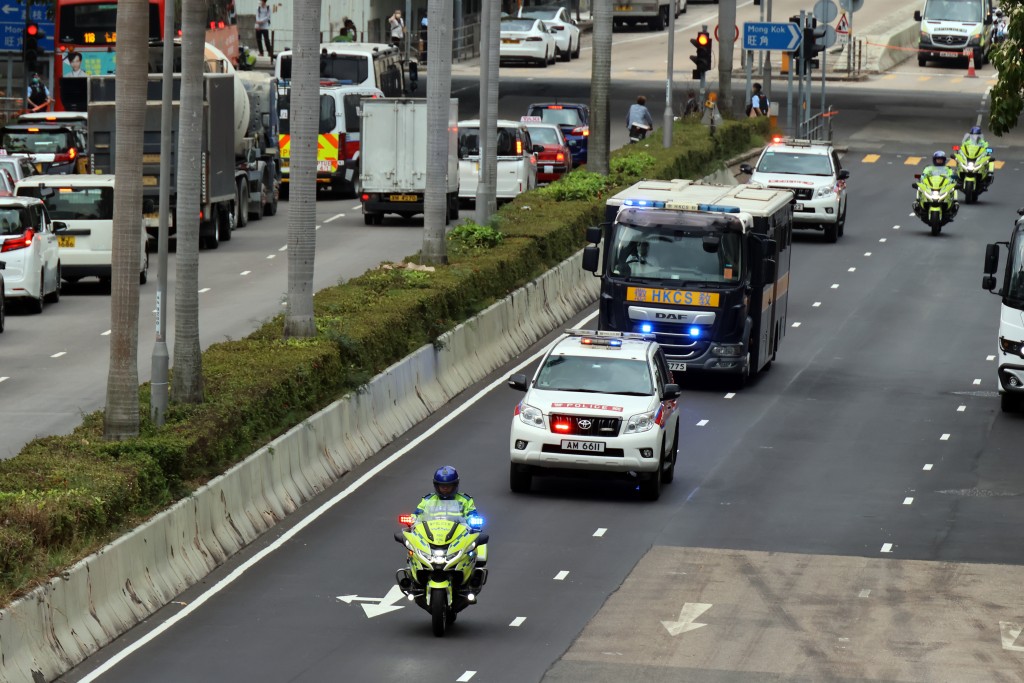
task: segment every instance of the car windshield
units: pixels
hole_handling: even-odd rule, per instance
[[[633,359],[566,355],[553,352],[545,361],[538,374],[535,387],[542,390],[610,394],[645,395],[653,394],[653,382],[650,369],[646,361]]]
[[[45,197],[41,196],[40,186],[21,186],[19,190],[19,196],[30,196],[43,199],[52,220],[113,220],[113,187],[52,187],[54,192]]]
[[[924,19],[932,21],[980,22],[982,21],[983,7],[983,0],[928,0],[924,14]]]
[[[574,108],[533,107],[528,114],[532,116],[540,116],[543,122],[571,126],[578,126],[583,124],[581,119],[579,110]]]
[[[535,23],[535,19],[503,19],[500,24],[500,31],[505,32],[528,32],[532,30]]]
[[[743,267],[743,240],[737,224],[718,214],[704,214],[693,212],[670,212],[634,210],[627,209],[620,212],[614,231],[609,260],[609,271],[612,276],[631,278],[665,280],[706,284],[735,284],[740,281]]]
[[[26,209],[18,207],[2,207],[0,210],[0,236],[22,235],[26,227],[31,227],[31,222],[28,217],[28,213]]]
[[[790,152],[781,152],[769,150],[764,153],[757,167],[757,172],[769,173],[832,176],[832,170],[828,155],[821,154],[813,154]]]
[[[534,143],[546,145],[558,145],[563,144],[561,137],[557,128],[537,126],[529,126],[530,137]]]
[[[1009,264],[1009,282],[1006,296],[1010,299],[1014,299],[1019,304],[1024,304],[1024,228],[1019,228],[1014,235],[1014,239],[1011,243],[1010,263]]]
[[[2,147],[9,153],[32,153],[53,154],[67,151],[71,146],[71,138],[69,133],[62,131],[16,131],[8,130],[3,132],[2,139]]]

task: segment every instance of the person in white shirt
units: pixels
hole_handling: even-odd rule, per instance
[[[405,25],[401,10],[396,9],[389,19],[391,42],[394,46],[400,46],[404,36]]]
[[[255,21],[257,47],[260,56],[264,56],[264,45],[266,46],[266,50],[273,61],[274,55],[269,33],[271,18],[271,9],[267,4],[267,0],[261,0],[256,12],[256,23]]]

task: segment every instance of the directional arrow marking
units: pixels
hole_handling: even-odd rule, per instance
[[[802,41],[802,33],[795,23],[788,23],[787,27],[791,35],[790,42],[787,47],[788,52],[794,50]]]
[[[712,604],[702,603],[685,603],[680,611],[678,621],[661,621],[662,625],[666,628],[670,635],[676,636],[689,631],[695,630],[706,625],[703,623],[694,623],[695,619],[712,607]]]
[[[355,595],[336,596],[336,600],[349,604],[354,602],[365,603],[360,605],[368,618],[372,618],[401,609],[406,605],[394,605],[403,598],[404,594],[398,586],[394,584],[383,598],[364,597]]]
[[[1014,644],[1024,628],[1018,623],[1000,621],[1001,640],[1003,649],[1011,651],[1024,652],[1024,646]]]
[[[8,5],[5,5],[1,8],[4,14],[9,14],[13,12],[19,12],[20,10],[19,8]]]

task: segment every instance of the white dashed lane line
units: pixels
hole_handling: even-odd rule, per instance
[[[831,289],[837,289],[839,288],[839,284],[838,283],[834,283],[831,285]]]
[[[244,276],[248,275],[253,271],[245,270],[247,271],[242,271],[240,274],[240,276]]]
[[[977,378],[973,380],[973,385],[980,385],[982,382],[983,381],[979,378]]]
[[[848,272],[852,272],[851,273],[856,271],[856,267],[850,267],[849,269],[848,267]]]
[[[996,357],[993,355],[989,355],[986,357],[986,361],[994,361]]]
[[[734,398],[736,394],[733,392],[728,392],[730,393],[726,393],[724,397],[726,399],[730,399]]]
[[[961,405],[957,407],[957,412],[965,412],[966,408],[966,406],[965,405]]]
[[[812,305],[812,307],[816,307],[814,308],[820,307],[822,302],[818,301],[819,302],[814,302]]]
[[[564,570],[558,572],[553,578],[557,581],[562,581],[569,575],[569,571]]]
[[[912,497],[906,497],[903,502],[903,505],[908,505],[906,506],[912,505],[914,498]]]
[[[283,252],[287,250],[289,246],[285,245],[281,247],[280,247],[278,251],[281,252]]]
[[[710,421],[706,419],[702,419],[696,423],[696,426],[702,427],[707,425]]]
[[[870,257],[872,254],[872,252],[865,252],[864,255],[866,257]]]
[[[894,230],[898,230],[900,229],[900,225],[894,225],[893,228]],[[913,216],[915,214],[910,214],[910,216]]]
[[[62,351],[51,355],[50,357],[53,358],[58,358],[64,356],[68,352],[64,351]]]
[[[274,259],[276,256],[276,254],[271,254],[267,256],[266,259],[271,260],[269,259]]]
[[[931,471],[933,468],[933,464],[924,464],[923,469],[925,471]]]
[[[322,226],[323,225],[316,225],[315,228],[315,230],[319,230]]]
[[[324,224],[329,223],[337,219],[338,218],[343,217],[346,215],[344,213],[340,213],[325,219]]]
[[[593,537],[603,537],[605,534],[607,530],[606,528],[599,528],[593,533]]]
[[[511,627],[518,627],[522,625],[526,621],[526,617],[515,617],[509,625]]]
[[[880,238],[879,241],[880,243],[884,243],[887,242],[887,239],[883,237],[884,238]]]
[[[198,293],[202,294],[208,292],[212,288],[206,287],[203,288],[198,290]]]
[[[940,440],[944,441],[948,441],[950,437],[950,433],[945,433],[941,435]]]
[[[884,543],[881,548],[880,552],[885,553],[890,553],[892,552],[893,544],[889,543]]]
[[[457,683],[465,683],[471,680],[475,675],[477,671],[465,671],[460,677],[456,679]]]
[[[361,209],[361,205],[356,205],[352,207],[352,210],[357,210]]]
[[[10,378],[6,376],[2,376],[1,378],[0,376],[0,382],[3,382],[9,379]]]
[[[801,323],[799,322],[795,322],[791,324],[793,328],[797,328],[801,326]]]
[[[112,330],[109,330],[108,328],[108,330],[102,333],[101,332],[101,336],[108,336],[111,334]]]
[[[869,589],[865,589],[861,590],[858,596],[860,598],[867,598],[870,596],[871,590]]]

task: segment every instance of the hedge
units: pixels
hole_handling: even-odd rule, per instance
[[[551,186],[524,194],[502,208],[488,227],[465,222],[449,234],[449,264],[432,271],[377,268],[347,282],[318,292],[314,298],[318,336],[301,340],[282,340],[282,316],[267,322],[245,339],[214,344],[202,354],[206,401],[200,405],[172,405],[161,428],[149,422],[149,386],[140,387],[142,424],[140,437],[120,442],[104,442],[102,411],[88,415],[70,435],[42,437],[27,444],[16,457],[0,462],[0,585],[5,603],[50,577],[225,470],[305,418],[362,385],[379,372],[581,249],[585,228],[602,220],[604,198],[641,178],[695,178],[710,172],[715,164],[763,142],[768,128],[763,120],[725,121],[712,140],[699,124],[675,124],[673,147],[667,150],[652,141],[661,135],[613,152],[609,177],[578,170]]]

